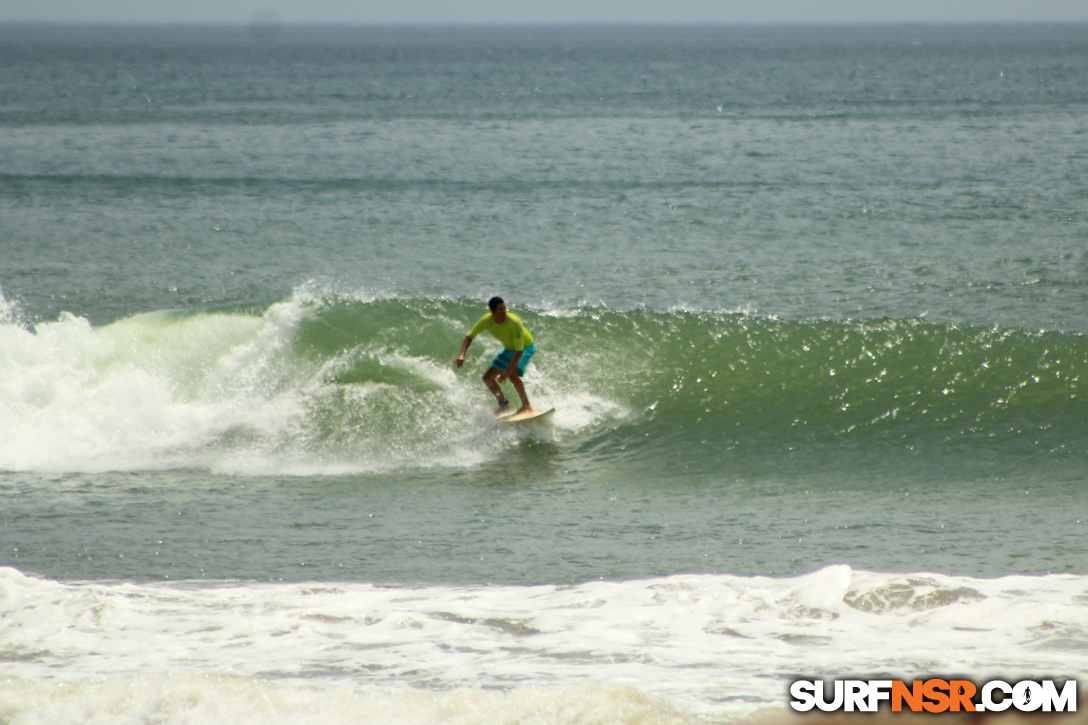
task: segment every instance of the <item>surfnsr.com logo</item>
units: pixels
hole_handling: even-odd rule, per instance
[[[951,712],[1002,712],[1011,709],[1021,712],[1077,712],[1077,683],[1072,680],[1026,680],[1014,683],[994,679],[979,686],[969,680],[932,678],[908,683],[901,680],[796,680],[789,687],[791,709],[800,712],[808,712],[816,709],[826,712],[877,712],[885,702],[892,712],[938,713]]]

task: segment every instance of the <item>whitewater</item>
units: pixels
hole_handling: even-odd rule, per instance
[[[1084,577],[971,579],[929,575],[877,575],[834,566],[797,578],[679,575],[650,580],[533,587],[384,587],[356,584],[176,585],[94,584],[62,585],[2,569],[6,681],[0,705],[27,723],[78,713],[84,722],[105,721],[120,707],[130,719],[165,716],[170,720],[239,718],[239,722],[359,722],[477,722],[543,718],[551,722],[605,722],[633,718],[653,722],[716,721],[730,714],[753,712],[785,696],[783,683],[801,676],[797,661],[815,658],[826,677],[892,671],[907,677],[935,672],[971,672],[986,681],[1014,669],[1026,678],[1067,669],[1070,649],[1085,649]]]

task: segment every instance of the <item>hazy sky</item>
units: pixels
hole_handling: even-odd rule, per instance
[[[16,21],[156,23],[247,23],[259,21],[371,24],[402,23],[735,23],[1012,22],[1088,22],[1088,0],[502,0],[0,0],[0,23]]]

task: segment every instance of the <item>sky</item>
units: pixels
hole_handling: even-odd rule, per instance
[[[0,22],[137,23],[326,23],[364,25],[407,24],[672,23],[718,24],[795,24],[1088,22],[1088,0],[409,0],[0,0]]]

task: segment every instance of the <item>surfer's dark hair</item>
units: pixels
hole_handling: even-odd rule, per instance
[[[499,305],[504,303],[504,300],[498,296],[493,296],[488,302],[488,306],[491,311],[494,311]]]

